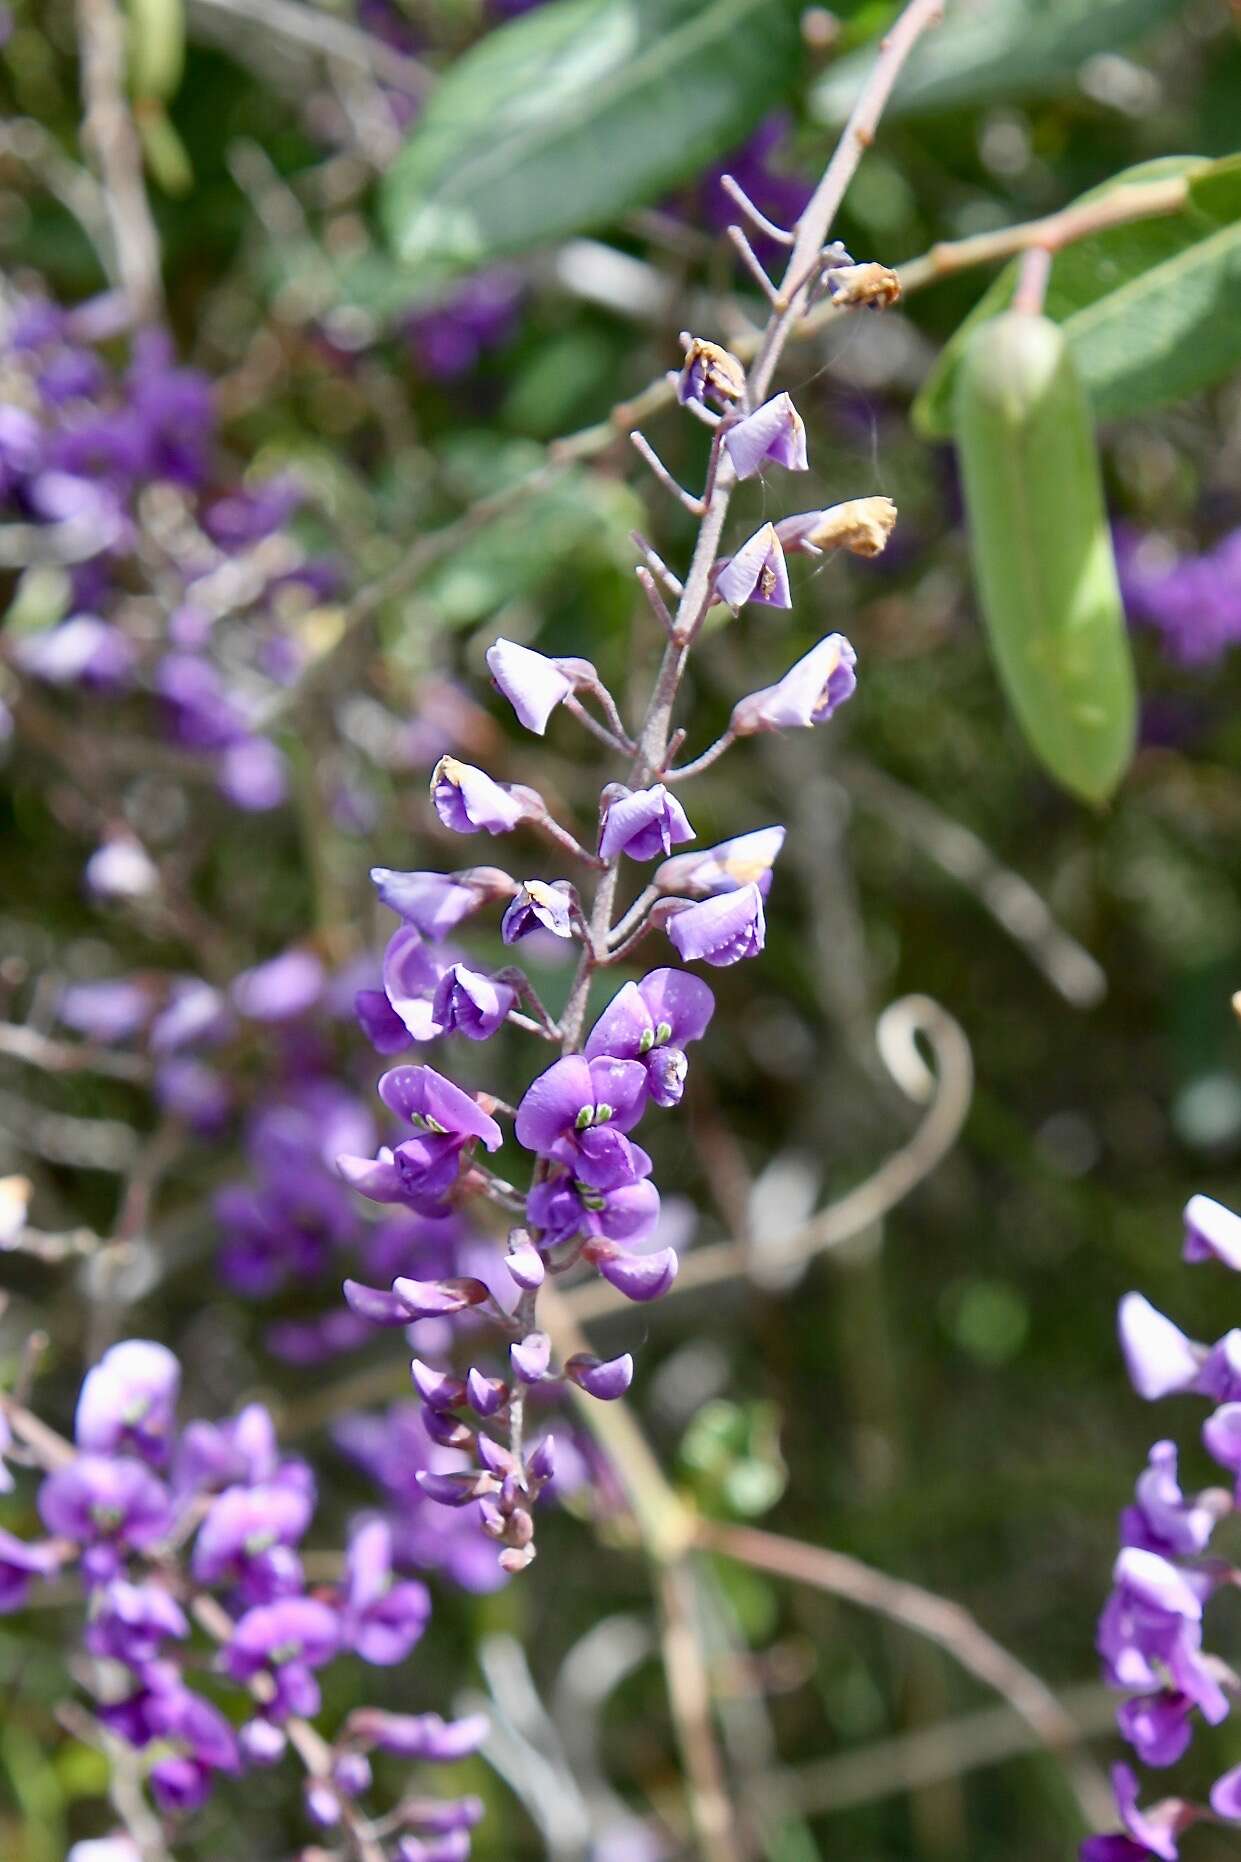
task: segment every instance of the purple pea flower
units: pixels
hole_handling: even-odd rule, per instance
[[[646,1097],[646,1074],[643,1067],[632,1061],[569,1055],[556,1062],[531,1084],[518,1107],[515,1129],[518,1142],[535,1153],[570,1165],[579,1181],[599,1190],[615,1189],[649,1173],[650,1159],[624,1136],[641,1119]]]
[[[574,681],[562,668],[561,663],[538,652],[501,637],[487,651],[486,660],[496,686],[512,706],[520,722],[535,735],[544,736],[551,713],[574,690]]]
[[[123,691],[132,683],[136,662],[136,651],[127,636],[118,628],[94,615],[78,614],[50,628],[23,635],[14,646],[14,658],[22,672],[55,686],[80,686],[85,690],[107,694]]]
[[[702,898],[733,891],[755,883],[765,899],[770,892],[774,863],[782,848],[786,833],[784,827],[775,825],[736,837],[711,848],[671,857],[657,868],[653,882],[661,892]]]
[[[584,1237],[583,1250],[609,1281],[632,1298],[652,1298],[665,1291],[675,1276],[678,1259],[669,1248],[645,1255],[628,1251],[622,1244],[639,1245],[653,1235],[659,1221],[660,1199],[656,1187],[644,1178],[607,1191],[597,1190],[566,1173],[532,1186],[527,1201],[528,1220],[541,1231],[543,1246],[554,1249]]]
[[[45,1476],[38,1495],[39,1512],[49,1532],[87,1547],[83,1562],[89,1581],[102,1583],[116,1574],[122,1554],[129,1549],[146,1549],[159,1542],[172,1525],[172,1509],[168,1493],[162,1482],[140,1461],[131,1458],[86,1454]]]
[[[683,961],[703,961],[717,967],[726,966],[759,953],[765,945],[765,920],[762,892],[757,884],[749,884],[733,892],[720,894],[693,905],[682,906],[667,920],[667,934]]]
[[[197,1582],[210,1585],[225,1583],[237,1585],[245,1602],[262,1604],[301,1587],[301,1564],[292,1549],[307,1531],[313,1512],[313,1495],[305,1489],[280,1483],[245,1487],[230,1487],[213,1500],[195,1540],[191,1569]]]
[[[632,1382],[634,1366],[632,1356],[627,1353],[613,1360],[603,1361],[588,1354],[575,1354],[565,1362],[565,1374],[574,1383],[599,1400],[614,1400],[625,1394]]]
[[[469,1756],[478,1749],[490,1730],[488,1719],[484,1714],[474,1714],[455,1722],[447,1722],[435,1713],[415,1715],[390,1713],[376,1708],[364,1707],[353,1711],[346,1722],[345,1735],[350,1741],[368,1748],[375,1748],[405,1759],[438,1762],[455,1762]]]
[[[527,813],[526,805],[482,771],[450,756],[442,756],[436,766],[431,777],[431,797],[438,816],[445,827],[462,834],[484,831],[494,836],[510,831]]]
[[[1198,1379],[1203,1354],[1173,1323],[1160,1313],[1140,1294],[1131,1291],[1121,1299],[1118,1316],[1120,1342],[1130,1379],[1138,1395],[1149,1400],[1192,1389]]]
[[[1203,1425],[1202,1434],[1204,1444],[1214,1460],[1234,1474],[1241,1485],[1241,1402],[1231,1400],[1218,1407]]]
[[[1191,1198],[1184,1212],[1185,1230],[1182,1259],[1196,1264],[1213,1258],[1235,1271],[1241,1271],[1241,1217],[1215,1200],[1199,1194]]]
[[[677,398],[681,405],[696,404],[705,407],[708,396],[718,404],[725,409],[744,395],[746,383],[745,369],[739,360],[728,351],[707,340],[686,335],[681,336],[686,351],[685,360],[677,383]]]
[[[1227,1717],[1228,1701],[1201,1653],[1202,1599],[1188,1576],[1156,1553],[1128,1546],[1119,1553],[1113,1573],[1113,1589],[1100,1618],[1097,1643],[1108,1685],[1150,1693],[1169,1685],[1193,1701],[1212,1725]]]
[[[72,985],[65,989],[58,1004],[58,1014],[61,1021],[89,1039],[111,1045],[127,1040],[142,1028],[150,1015],[153,1004],[149,990],[140,982],[120,978]]]
[[[729,724],[734,736],[743,737],[759,732],[812,727],[827,721],[853,694],[856,688],[854,649],[843,635],[833,634],[823,639],[790,669],[775,685],[762,689],[738,701]]]
[[[425,1214],[438,1214],[459,1173],[461,1154],[468,1142],[481,1141],[489,1152],[499,1149],[503,1137],[497,1122],[481,1109],[476,1100],[429,1067],[402,1066],[383,1074],[378,1086],[380,1097],[391,1112],[412,1124],[418,1135],[371,1159],[343,1155],[336,1161],[344,1180],[375,1201],[405,1203]]]
[[[126,1452],[160,1467],[168,1460],[181,1374],[176,1357],[162,1344],[146,1340],[128,1340],[111,1347],[88,1373],[81,1388],[75,1418],[75,1440],[81,1450],[103,1455]]]
[[[457,962],[441,976],[431,1008],[432,1018],[445,1033],[455,1031],[474,1041],[487,1040],[503,1025],[516,1000],[515,990]]]
[[[784,554],[773,524],[767,523],[744,543],[734,556],[726,562],[717,575],[715,589],[718,599],[737,612],[750,601],[783,609],[791,609],[792,603]]]
[[[1181,1806],[1179,1800],[1171,1800],[1144,1814],[1138,1807],[1138,1781],[1131,1768],[1122,1763],[1112,1768],[1112,1782],[1118,1810],[1127,1835],[1117,1838],[1108,1836],[1088,1838],[1081,1847],[1081,1862],[1112,1862],[1127,1855],[1135,1858],[1156,1857],[1161,1862],[1176,1862],[1178,1851],[1176,1832],[1180,1817]],[[1115,1847],[1118,1842],[1129,1845],[1127,1849]]]
[[[680,803],[662,783],[639,791],[620,790],[608,805],[601,829],[599,851],[602,858],[610,862],[624,853],[634,860],[646,860],[671,852],[672,846],[694,838],[694,832]]]
[[[1123,1511],[1120,1524],[1122,1544],[1140,1547],[1167,1557],[1194,1557],[1206,1549],[1219,1514],[1206,1495],[1189,1502],[1182,1492],[1177,1475],[1177,1449],[1172,1441],[1159,1441],[1149,1451],[1148,1465],[1138,1479],[1134,1504]]]
[[[276,1693],[264,1711],[277,1722],[292,1714],[311,1715],[318,1711],[321,1696],[311,1670],[325,1664],[339,1651],[341,1623],[334,1609],[315,1599],[297,1595],[252,1608],[241,1617],[223,1654],[223,1666],[234,1679],[245,1684],[264,1672],[271,1677]]]
[[[646,1068],[648,1089],[658,1105],[673,1106],[681,1100],[687,1063],[683,1047],[703,1036],[714,1010],[714,994],[704,982],[688,973],[666,968],[651,972],[639,983],[626,983],[597,1021],[585,1045],[584,1054],[588,1061],[603,1056],[640,1061]]]
[[[803,471],[808,469],[804,424],[788,393],[780,393],[740,421],[723,429],[722,442],[729,455],[738,479],[744,480],[760,472],[766,463],[771,462],[790,470]]]
[[[462,920],[492,898],[507,897],[513,892],[513,880],[495,868],[474,868],[454,874],[415,871],[405,872],[375,866],[369,873],[381,902],[432,941],[439,942]]]
[[[37,1578],[50,1576],[59,1568],[61,1557],[55,1546],[45,1542],[27,1542],[0,1527],[0,1614],[16,1611],[24,1606],[32,1583]]]
[[[119,1660],[138,1672],[158,1658],[163,1643],[169,1639],[185,1640],[190,1632],[188,1620],[177,1601],[160,1585],[154,1583],[136,1584],[117,1578],[97,1592],[94,1610],[85,1632],[85,1645],[93,1655]]]
[[[356,1528],[349,1541],[340,1606],[342,1641],[372,1665],[393,1666],[403,1661],[423,1633],[430,1615],[430,1597],[424,1585],[415,1581],[394,1582],[392,1568],[392,1534],[387,1522],[374,1518]]]
[[[433,1010],[432,1004],[442,979],[452,969],[452,957],[431,948],[412,925],[402,925],[392,935],[385,950],[382,968],[383,993],[393,1014],[412,1040],[421,1042],[433,1039],[443,1032],[442,1024]],[[363,1021],[373,1038],[373,1023]],[[367,999],[373,992],[362,991],[360,995]]]
[[[263,813],[279,807],[288,795],[288,768],[285,758],[275,745],[263,737],[247,735],[238,739],[223,749],[217,769],[217,780],[220,791],[234,806],[246,813]]]
[[[1157,1694],[1135,1697],[1121,1703],[1116,1716],[1118,1729],[1145,1765],[1165,1767],[1177,1762],[1189,1746],[1192,1734],[1190,1720],[1194,1704],[1185,1694],[1165,1690]]]
[[[545,930],[562,939],[571,939],[573,930],[574,888],[566,881],[557,881],[549,884],[529,878],[520,885],[506,909],[501,922],[501,935],[505,944],[511,945],[539,929]]]
[[[1210,1795],[1211,1808],[1218,1817],[1230,1822],[1241,1821],[1241,1766],[1237,1766],[1224,1773],[1213,1786]]]
[[[292,949],[239,975],[232,984],[231,995],[235,1007],[245,1018],[265,1023],[274,1023],[296,1019],[314,1007],[321,995],[326,981],[326,973],[321,960],[309,951]]]

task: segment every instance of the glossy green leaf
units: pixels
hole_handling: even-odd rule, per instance
[[[556,0],[492,33],[448,71],[384,183],[382,211],[394,249],[428,287],[459,271],[593,227],[691,176],[746,133],[790,81],[800,56],[796,0]]]
[[[885,113],[889,117],[953,109],[1057,92],[1073,82],[1083,62],[1096,53],[1115,50],[1177,12],[1183,0],[953,0],[944,23],[916,46]],[[874,62],[875,49],[868,45],[834,63],[812,97],[812,106],[821,121],[834,124],[844,120]]]
[[[1030,745],[1049,773],[1065,788],[1090,802],[1103,802],[1115,789],[1132,755],[1136,717],[1135,680],[1107,518],[1090,408],[1063,331],[1045,317],[1010,311],[973,333],[958,375],[956,419],[971,551],[982,614],[1002,685]]]
[[[1182,157],[1128,169],[1108,185],[1113,188],[1182,172],[1192,179],[1184,212],[1113,227],[1067,247],[1055,257],[1045,303],[1046,314],[1062,325],[1095,412],[1102,417],[1122,416],[1176,401],[1227,376],[1241,361],[1241,320],[1235,311],[1241,289],[1241,161]],[[1017,263],[1005,268],[945,348],[913,408],[915,425],[927,437],[948,437],[952,431],[956,372],[975,329],[1010,305],[1016,285]]]

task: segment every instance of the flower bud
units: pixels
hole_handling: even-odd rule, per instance
[[[685,350],[685,358],[678,382],[678,400],[683,405],[693,402],[704,406],[708,396],[723,408],[729,406],[744,396],[746,384],[745,370],[738,358],[720,346],[683,332],[681,340]]]
[[[846,501],[817,512],[807,512],[783,520],[775,527],[785,550],[815,553],[840,548],[861,557],[874,558],[885,549],[897,519],[897,507],[891,499],[879,495]]]
[[[788,393],[780,393],[741,421],[722,429],[722,441],[739,479],[744,480],[758,472],[770,461],[789,470],[808,470],[804,424]]]
[[[634,1368],[632,1356],[627,1353],[611,1361],[602,1361],[588,1353],[576,1354],[566,1361],[565,1372],[572,1381],[589,1394],[601,1400],[615,1400],[627,1391],[632,1381]]]
[[[749,601],[784,609],[792,606],[785,560],[779,538],[773,525],[768,523],[747,540],[733,557],[719,567],[715,584],[716,596],[736,612]]]

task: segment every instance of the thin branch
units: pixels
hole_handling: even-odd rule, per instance
[[[53,1074],[84,1072],[132,1083],[146,1083],[151,1077],[150,1062],[143,1056],[110,1051],[99,1046],[56,1040],[26,1026],[0,1023],[0,1057],[16,1060]]]
[[[799,1542],[756,1528],[699,1520],[695,1538],[701,1547],[750,1567],[828,1592],[898,1623],[939,1645],[964,1669],[1003,1698],[1043,1745],[1064,1763],[1085,1818],[1093,1828],[1110,1816],[1110,1792],[1094,1765],[1078,1753],[1082,1733],[1049,1687],[997,1641],[961,1606],[918,1585],[889,1576],[844,1553]]]
[[[674,1720],[689,1786],[689,1803],[700,1855],[708,1862],[740,1862],[741,1853],[735,1837],[735,1816],[727,1791],[722,1760],[713,1729],[711,1686],[696,1619],[697,1603],[693,1568],[682,1560],[659,1571],[659,1587],[662,1606],[661,1653]]]
[[[422,96],[433,82],[430,72],[416,60],[332,14],[289,0],[189,0],[190,22],[220,15],[229,22],[240,22],[334,60],[356,67],[411,96]]]
[[[732,175],[725,174],[720,177],[720,187],[758,230],[770,239],[790,248],[794,242],[794,234],[777,225],[761,212]]]
[[[636,565],[635,573],[652,612],[667,636],[671,639],[674,629],[674,620],[661,595],[652,573],[643,565]]]
[[[784,302],[758,257],[744,231],[740,226],[733,224],[728,227],[727,235],[748,271],[771,306],[777,309],[784,309]]]
[[[1107,975],[1093,956],[1058,924],[1040,893],[1022,875],[1003,864],[974,831],[880,769],[855,758],[842,759],[838,768],[851,796],[864,808],[880,816],[917,850],[966,887],[1064,999],[1079,1010],[1095,1007],[1107,993]]]
[[[701,773],[708,768],[724,754],[735,741],[734,733],[730,728],[694,760],[677,768],[664,771],[662,780],[669,783],[684,781]]]
[[[633,431],[630,436],[631,443],[659,483],[693,515],[701,517],[703,510],[703,500],[687,492],[671,474],[640,431]]]
[[[139,325],[158,319],[162,307],[159,244],[145,188],[141,144],[127,104],[127,61],[125,23],[115,0],[76,0],[84,108],[83,139],[90,151],[104,191],[110,229],[115,278],[126,294],[134,324]]]
[[[593,717],[573,694],[569,694],[563,702],[565,711],[574,717],[587,731],[608,748],[623,754],[627,753],[628,746],[605,724]]]

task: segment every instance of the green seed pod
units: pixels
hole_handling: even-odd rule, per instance
[[[979,601],[1002,684],[1032,749],[1058,782],[1087,801],[1102,802],[1112,793],[1131,759],[1135,737],[1136,691],[1089,407],[1061,328],[1045,317],[1012,310],[979,327],[963,357],[956,393],[956,430]]]
[[[183,0],[126,0],[128,20],[127,42],[130,86],[135,98],[168,101],[174,96],[181,80],[185,54],[185,20]]]

